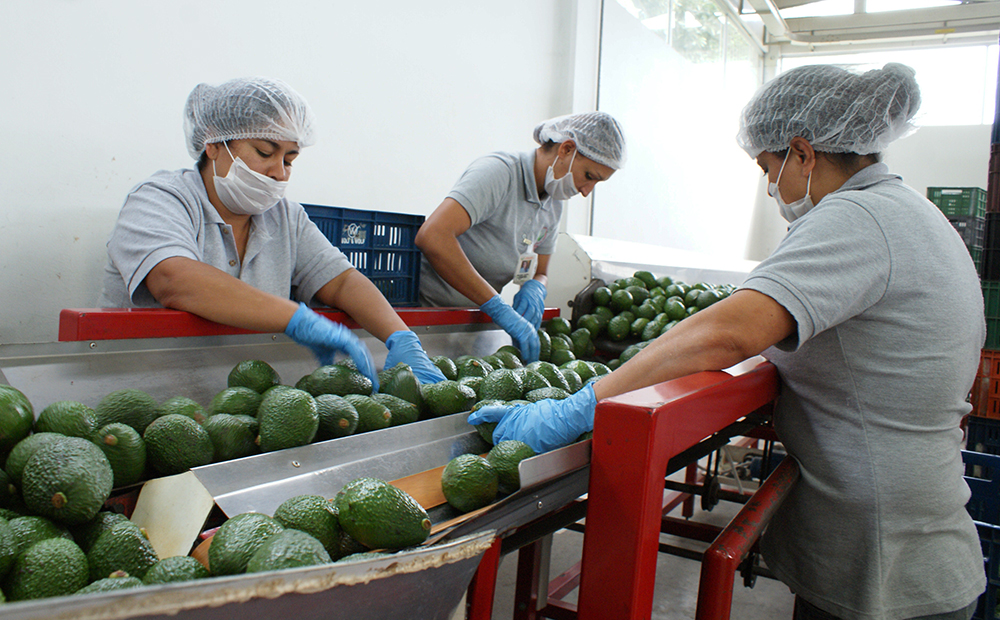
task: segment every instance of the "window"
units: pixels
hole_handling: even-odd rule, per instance
[[[916,120],[918,125],[939,126],[993,124],[997,91],[998,57],[998,46],[993,44],[966,47],[943,47],[889,51],[875,51],[833,56],[808,56],[784,57],[779,64],[781,71],[808,64],[834,64],[856,71],[863,71],[881,67],[892,61],[914,67],[921,90],[922,104]]]

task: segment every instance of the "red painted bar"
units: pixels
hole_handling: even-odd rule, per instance
[[[492,617],[495,593],[496,578],[501,557],[501,539],[497,537],[481,559],[480,563],[467,591],[466,606],[466,619],[471,620],[490,620]]]
[[[212,322],[190,313],[160,308],[109,309],[104,308],[88,309],[65,309],[60,312],[58,340],[62,342],[129,339],[138,338],[168,338],[250,334],[255,332]],[[491,319],[477,308],[400,308],[395,310],[409,327],[415,327],[490,323]],[[356,330],[359,326],[343,312],[327,309],[316,309],[320,314]],[[547,308],[542,317],[546,320],[560,315],[559,308]]]
[[[703,556],[696,614],[696,620],[730,620],[735,572],[799,477],[799,470],[796,460],[786,456],[749,501],[723,530]]]
[[[776,369],[770,363],[764,362],[733,376],[724,372],[703,372],[602,401],[596,411],[589,489],[589,498],[578,607],[580,620],[635,619],[647,618],[651,615],[663,500],[663,481],[670,458],[776,398],[779,385]]]

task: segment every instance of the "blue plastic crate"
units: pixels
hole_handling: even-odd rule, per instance
[[[419,306],[419,283],[421,254],[414,241],[418,229],[425,219],[422,215],[401,214],[308,204],[303,204],[303,208],[322,233],[345,254],[355,268],[371,280],[393,306]]]
[[[1000,591],[1000,455],[987,454],[963,450],[962,455],[966,468],[966,479],[971,491],[971,497],[967,509],[975,521],[981,542],[987,579],[987,589],[980,598],[977,610],[972,620],[1000,620],[998,609],[998,591]]]
[[[1000,419],[975,416],[966,416],[966,450],[995,455],[1000,453]],[[986,375],[992,379],[996,375]]]

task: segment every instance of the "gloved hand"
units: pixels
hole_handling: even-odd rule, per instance
[[[536,330],[540,327],[544,309],[544,301],[547,294],[547,289],[540,281],[532,279],[526,282],[521,286],[519,292],[513,297],[513,309],[533,325]]]
[[[512,407],[500,406],[486,406],[471,414],[468,419],[469,424],[476,425],[487,422],[498,422],[493,435],[494,444],[507,440],[519,440],[529,445],[538,454],[570,444],[585,432],[593,430],[596,399],[592,384],[588,383],[577,392],[568,398],[561,400],[548,399],[529,404]]]
[[[411,330],[400,330],[390,335],[386,342],[389,352],[386,358],[384,368],[388,369],[395,367],[400,361],[409,365],[414,374],[422,384],[435,383],[446,379],[442,372],[431,362],[421,345],[418,336]]]
[[[347,327],[329,320],[307,307],[304,303],[300,303],[299,307],[286,327],[285,334],[299,344],[309,347],[314,353],[322,365],[332,364],[334,354],[338,351],[343,351],[351,357],[360,372],[370,379],[376,392],[379,386],[373,360],[366,346]]]
[[[526,364],[539,359],[540,344],[536,328],[510,306],[503,301],[499,295],[496,295],[479,308],[492,318],[494,322],[502,328],[511,336],[521,353]]]

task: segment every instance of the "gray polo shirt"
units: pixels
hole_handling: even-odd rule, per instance
[[[179,256],[209,264],[258,289],[278,296],[309,302],[318,290],[333,278],[352,267],[349,260],[313,225],[300,204],[284,199],[263,214],[251,216],[251,229],[243,261],[239,259],[232,231],[209,201],[202,178],[197,170],[160,171],[131,190],[126,199],[107,245],[109,260],[105,267],[103,291],[98,302],[100,307],[159,307],[143,282],[152,268],[164,259]]]
[[[550,255],[555,249],[563,203],[547,197],[544,201],[539,199],[534,173],[535,151],[518,153],[495,152],[475,160],[465,171],[448,195],[467,211],[471,220],[471,227],[457,239],[475,269],[498,292],[511,281],[517,270],[519,256],[530,247],[537,254]],[[472,306],[472,302],[449,285],[431,266],[424,257],[421,266],[420,293],[421,304],[427,306]]]
[[[778,367],[783,386],[773,419],[778,436],[801,467],[801,478],[776,513],[761,542],[767,565],[795,592],[814,605],[845,620],[894,620],[949,612],[969,605],[985,587],[983,564],[977,532],[965,508],[970,492],[962,477],[960,419],[971,410],[965,399],[973,382],[985,336],[982,296],[976,270],[959,236],[938,209],[879,163],[865,168],[794,223],[773,254],[751,273],[742,286],[767,294],[788,310],[797,321],[798,333],[763,354]]]

